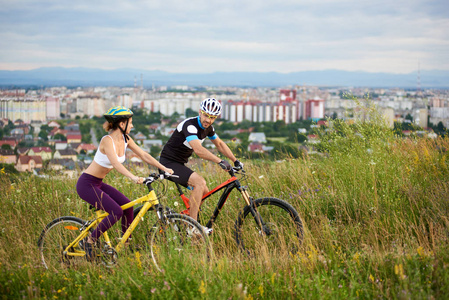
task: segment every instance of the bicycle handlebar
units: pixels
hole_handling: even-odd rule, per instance
[[[174,174],[171,174],[166,172],[164,173],[158,174],[154,173],[150,174],[147,178],[144,179],[143,184],[146,184],[148,188],[152,183],[158,180],[163,180],[171,177],[172,178],[179,178],[179,176]],[[227,172],[232,176],[236,174],[240,173],[244,174],[245,172],[244,168],[240,166],[238,167],[231,167],[231,170]]]
[[[245,173],[245,169],[244,171],[243,167],[239,166],[240,167],[231,167],[231,169],[228,173],[232,176],[233,176],[237,173]]]
[[[161,180],[171,177],[175,178],[179,178],[179,176],[165,172],[165,173],[158,174],[154,173],[150,174],[147,178],[144,179],[143,183],[147,185],[147,186],[151,185],[154,181]]]

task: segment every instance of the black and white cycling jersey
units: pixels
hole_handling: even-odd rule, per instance
[[[168,141],[163,148],[161,153],[161,157],[166,159],[184,164],[188,162],[189,157],[193,154],[193,150],[189,143],[190,141],[194,140],[199,139],[202,143],[206,137],[212,140],[216,139],[218,137],[216,134],[212,125],[208,128],[204,128],[201,124],[199,115],[198,117],[189,118],[179,123],[176,129]]]

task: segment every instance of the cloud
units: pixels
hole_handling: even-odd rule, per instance
[[[3,0],[0,9],[0,38],[4,46],[0,50],[0,70],[17,66],[24,69],[39,66],[79,66],[105,68],[123,68],[161,69],[174,72],[253,71],[296,71],[332,68],[351,70],[358,68],[364,71],[406,73],[415,70],[419,61],[423,69],[449,69],[449,22],[447,1],[425,1],[421,0],[377,1],[333,0],[311,1],[282,0],[274,2],[242,0],[216,1],[191,0],[143,1],[19,1]]]

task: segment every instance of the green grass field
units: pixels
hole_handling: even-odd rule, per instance
[[[75,268],[49,271],[43,268],[38,256],[37,240],[43,227],[57,216],[72,215],[85,219],[92,216],[86,204],[78,198],[75,189],[76,179],[51,178],[47,179],[30,176],[14,177],[0,171],[0,193],[3,207],[0,216],[0,294],[2,298],[85,299],[101,298],[110,299],[309,299],[449,299],[449,139],[396,139],[387,128],[367,122],[356,126],[336,124],[333,131],[323,133],[321,146],[326,155],[284,160],[280,162],[264,161],[244,161],[248,176],[247,184],[253,198],[271,196],[285,199],[297,209],[305,225],[305,240],[298,254],[291,256],[249,258],[238,250],[233,239],[232,226],[243,203],[238,194],[232,194],[217,222],[212,238],[215,255],[209,266],[199,269],[183,267],[182,263],[161,273],[145,260],[145,253],[120,255],[117,267],[110,269],[87,262]],[[116,172],[106,180],[133,199],[146,193],[145,187],[133,185]],[[226,179],[226,173],[212,166],[212,171],[203,173],[211,188]],[[169,185],[162,202],[178,210],[182,211],[173,186]],[[214,200],[204,204],[205,213],[214,207]],[[111,230],[119,230],[117,224]]]

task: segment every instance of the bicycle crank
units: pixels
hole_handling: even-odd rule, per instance
[[[103,250],[102,253],[102,261],[104,265],[108,268],[110,268],[114,267],[117,263],[118,256],[117,251],[113,248],[109,246],[106,245]]]

